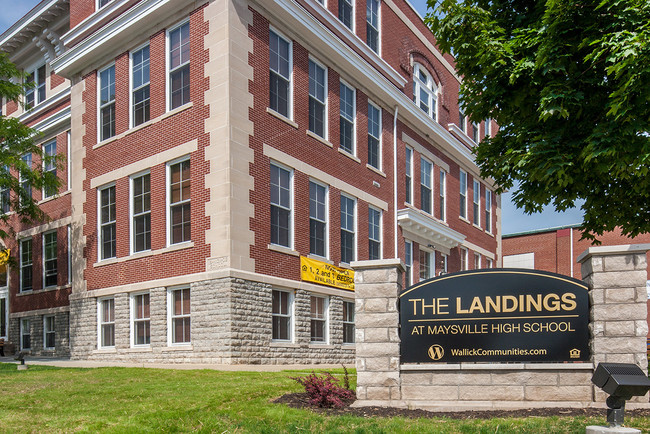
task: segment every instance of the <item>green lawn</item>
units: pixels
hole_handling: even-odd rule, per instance
[[[208,370],[164,370],[137,368],[69,369],[33,366],[26,371],[17,371],[14,364],[0,364],[0,432],[183,432],[196,431],[226,433],[325,432],[386,432],[495,433],[584,432],[585,426],[592,424],[605,425],[605,418],[567,417],[477,420],[378,418],[369,419],[345,416],[330,417],[271,403],[273,399],[286,393],[300,391],[301,387],[288,377],[308,372],[286,371],[277,373],[237,372],[224,372]],[[628,425],[646,431],[650,429],[650,419],[627,419]]]

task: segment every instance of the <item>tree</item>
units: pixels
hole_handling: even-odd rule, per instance
[[[514,187],[513,201],[528,214],[537,212],[551,202],[558,212],[573,207],[577,199],[584,199],[583,237],[595,240],[595,236],[619,226],[624,234],[631,236],[650,231],[650,4],[645,0],[428,0],[428,6],[435,10],[425,20],[443,51],[455,55],[457,71],[463,78],[461,93],[463,107],[473,121],[494,118],[501,126],[495,137],[484,140],[476,148],[477,162],[484,176],[493,178],[499,186],[498,193]]]
[[[44,170],[44,166],[53,164],[60,165],[60,157],[45,155],[42,147],[36,143],[39,133],[27,126],[14,117],[6,117],[3,112],[0,116],[0,219],[3,223],[0,227],[0,238],[5,239],[13,235],[14,229],[11,224],[41,222],[47,220],[47,216],[32,197],[31,193],[32,189],[44,189],[57,192],[60,182],[54,173]],[[19,102],[22,98],[24,91],[23,81],[25,76],[16,66],[9,61],[6,53],[0,53],[0,99]],[[43,164],[28,164],[22,157],[26,155],[32,155],[34,160]],[[14,213],[7,213],[8,209]]]

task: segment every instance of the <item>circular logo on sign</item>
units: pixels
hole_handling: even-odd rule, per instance
[[[437,344],[435,344],[428,348],[428,356],[434,361],[442,359],[444,355],[444,350],[442,346]]]

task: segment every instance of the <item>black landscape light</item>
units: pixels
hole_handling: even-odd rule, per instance
[[[607,420],[611,428],[623,425],[625,406],[625,401],[630,399],[634,396],[644,396],[650,389],[650,380],[646,374],[635,364],[620,363],[599,363],[592,377],[592,383],[601,388],[605,392],[610,395],[606,401],[608,407],[607,414]]]

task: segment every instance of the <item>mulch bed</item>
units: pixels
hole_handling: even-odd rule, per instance
[[[553,416],[572,417],[576,416],[599,417],[606,417],[606,410],[591,408],[580,409],[564,408],[543,408],[507,410],[473,411],[445,412],[434,412],[418,409],[408,409],[377,407],[350,407],[353,401],[348,402],[346,407],[340,408],[321,408],[312,406],[306,393],[290,393],[276,399],[274,403],[283,404],[293,408],[309,409],[317,413],[328,415],[348,415],[368,418],[373,417],[435,418],[444,417],[455,419],[481,419],[504,418],[546,417]],[[625,411],[626,417],[650,417],[650,409],[631,409]]]

